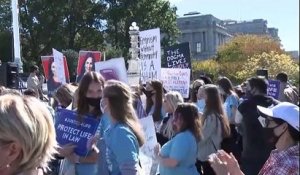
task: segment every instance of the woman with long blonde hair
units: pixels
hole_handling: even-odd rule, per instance
[[[173,114],[175,111],[178,105],[179,104],[184,102],[182,95],[179,92],[175,91],[170,91],[164,96],[163,103],[163,107],[164,109],[167,113],[168,117],[164,118],[159,132],[157,135],[158,142],[162,145],[164,144],[171,139],[174,135],[174,131],[172,126]]]
[[[130,87],[119,81],[111,80],[106,83],[106,85],[104,88],[101,103],[101,110],[108,114],[111,120],[111,124],[110,128],[106,131],[104,137],[107,148],[107,162],[109,170],[111,175],[139,175],[141,172],[141,168],[139,164],[139,148],[145,143],[141,125],[139,124],[132,102],[132,95]]]

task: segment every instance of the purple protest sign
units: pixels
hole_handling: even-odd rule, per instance
[[[82,121],[78,121],[78,114],[74,111],[69,110],[65,109],[57,109],[55,122],[55,126],[57,137],[57,141],[60,145],[64,145],[69,143],[73,143],[76,147],[74,151],[80,156],[86,156],[89,150],[87,144],[89,139],[90,139],[95,135],[97,128],[99,124],[99,121],[87,116],[83,116],[83,120]]]
[[[269,84],[268,85],[267,93],[268,95],[274,97],[272,98],[278,99],[279,95],[280,87],[280,82],[276,80],[268,80]]]

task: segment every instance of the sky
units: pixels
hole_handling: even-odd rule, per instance
[[[244,20],[260,19],[264,19],[268,21],[268,27],[273,27],[278,28],[279,37],[280,37],[283,48],[287,51],[295,50],[299,51],[299,0],[169,0],[171,4],[177,6],[177,15],[182,16],[186,13],[194,11],[198,11],[202,14],[211,14],[216,17],[222,20],[229,19],[241,21]]]

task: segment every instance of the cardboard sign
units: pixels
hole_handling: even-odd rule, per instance
[[[63,62],[60,67],[56,66],[58,64],[55,62],[55,58],[52,56],[41,56],[42,64],[43,68],[47,83],[48,95],[50,97],[52,97],[53,93],[63,84],[65,83],[69,83],[69,72],[66,57],[63,57]],[[66,77],[64,78],[59,78],[62,76]],[[61,61],[62,60],[58,61],[61,62]],[[59,76],[57,75],[60,75],[60,77]]]
[[[74,111],[69,110],[65,109],[58,109],[56,113],[56,117],[55,126],[57,137],[57,141],[61,146],[69,143],[73,143],[76,147],[74,151],[80,156],[86,156],[89,150],[88,145],[88,141],[95,135],[99,122],[91,117],[85,116],[83,117],[83,121],[78,121],[78,114]]]
[[[153,157],[154,159],[155,152],[154,154],[154,149],[157,144],[157,141],[155,129],[153,118],[152,116],[147,116],[147,117],[139,119],[141,126],[142,124],[144,135],[145,133],[145,143],[140,149],[140,160],[145,174],[150,174],[152,165],[154,162]]]
[[[77,70],[77,75],[76,82],[80,82],[80,81],[84,75],[86,73],[91,71],[95,71],[95,63],[101,61],[101,52],[99,51],[81,51],[80,50],[79,55]]]
[[[100,73],[105,79],[106,81],[112,79],[121,81],[125,83],[127,83],[128,82],[127,77],[127,72],[126,70],[124,58],[114,58],[107,61],[103,61],[95,63],[95,71]]]
[[[168,68],[162,68],[161,71],[161,79],[163,83],[164,88],[169,91],[177,91],[181,93],[184,98],[188,98],[189,96],[190,77],[190,73],[191,71],[190,69],[186,69]]]
[[[173,45],[173,46],[166,48],[164,52],[164,56],[166,60],[166,65],[162,66],[164,67],[169,68],[176,68],[187,69],[191,69],[191,65],[190,52],[189,43],[183,43],[181,44]]]
[[[54,64],[55,62],[57,72],[57,76],[60,82],[66,83],[66,79],[64,73],[64,59],[63,54],[55,49],[52,49],[54,60]]]
[[[142,83],[146,83],[147,81],[156,79],[160,79],[161,71],[161,55],[160,34],[160,30],[158,27],[157,29],[153,29],[139,32],[140,42],[140,53],[141,67],[140,65],[141,73],[141,79]]]
[[[274,97],[272,98],[278,99],[280,90],[280,81],[274,80],[268,80],[269,84],[268,83],[267,93],[268,95]]]

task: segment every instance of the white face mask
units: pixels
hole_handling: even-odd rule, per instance
[[[203,112],[206,104],[205,101],[205,99],[199,99],[201,100],[197,100],[197,105],[199,112]]]
[[[104,105],[103,99],[101,99],[100,104],[100,108],[102,112],[103,113],[107,112],[105,111],[107,107],[107,105]]]

